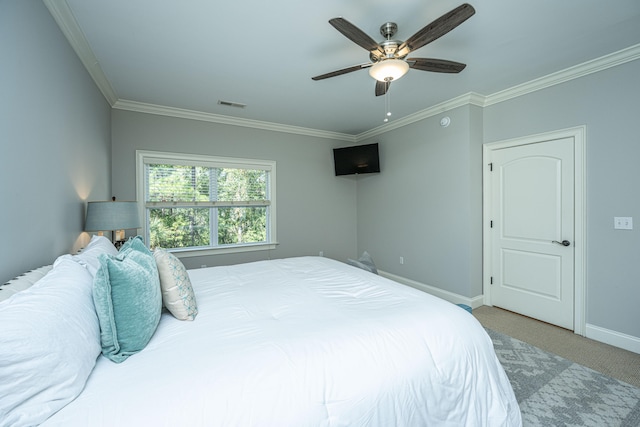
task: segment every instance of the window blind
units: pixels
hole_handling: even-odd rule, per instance
[[[174,207],[199,206],[266,206],[270,205],[268,192],[269,186],[268,170],[224,167],[215,167],[179,164],[148,163],[144,165],[147,182],[145,201],[148,207],[153,206],[157,207],[170,206]]]

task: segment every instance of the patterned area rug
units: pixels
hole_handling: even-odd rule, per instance
[[[640,426],[640,389],[548,352],[503,334],[487,329],[487,332],[493,341],[496,353],[509,378],[520,406],[524,426],[585,426],[604,427],[622,426],[636,427]]]

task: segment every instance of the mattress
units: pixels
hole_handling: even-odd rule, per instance
[[[164,312],[157,331],[145,350],[116,365],[101,355],[81,395],[45,422],[44,426],[171,426],[184,425],[205,426],[521,426],[520,412],[512,389],[483,328],[468,312],[444,300],[348,265],[322,257],[302,257],[188,271],[197,298],[199,313],[195,321],[181,321]]]

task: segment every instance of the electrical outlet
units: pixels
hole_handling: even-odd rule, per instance
[[[206,268],[207,266],[208,265],[204,264],[199,267],[203,268]]]
[[[401,265],[404,265],[404,257],[400,256],[400,260],[399,260]]]
[[[633,229],[633,222],[632,217],[614,217],[614,229],[624,229],[629,230]]]
[[[319,256],[322,257],[324,256],[324,252],[323,251],[319,251]]]

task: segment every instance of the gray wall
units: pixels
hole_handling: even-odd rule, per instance
[[[467,297],[482,295],[481,277],[482,235],[482,144],[582,125],[586,125],[587,248],[586,277],[586,323],[640,338],[640,322],[637,306],[640,301],[640,196],[636,186],[640,181],[640,134],[638,130],[640,87],[640,61],[635,61],[484,108],[468,106],[456,109],[373,138],[367,142],[381,142],[382,174],[358,179],[358,249],[369,251],[382,270]],[[632,216],[637,220],[633,231],[613,230],[613,216]],[[453,120],[448,128],[439,127],[439,119],[447,114]],[[405,265],[399,265],[399,256],[405,256]]]
[[[466,106],[421,121],[378,136],[367,141],[380,143],[381,171],[379,175],[358,177],[358,251],[368,250],[381,270],[467,297],[473,297],[482,294],[482,231],[481,166],[477,161],[477,155],[481,156],[482,112],[478,107]],[[440,127],[440,119],[448,115],[452,123],[447,127]],[[404,264],[400,265],[400,257],[404,257]]]
[[[640,181],[640,134],[638,130],[640,90],[640,60],[632,62],[505,102],[485,108],[484,140],[490,142],[582,125],[586,125],[587,252],[586,269],[587,323],[640,338],[640,317],[637,312],[640,298],[640,192],[636,186]],[[634,230],[613,230],[613,216],[632,216],[636,221]]]
[[[26,270],[50,263],[56,256],[77,249],[89,239],[83,231],[85,200],[102,199],[108,195],[110,183],[110,107],[95,85],[42,2],[33,0],[19,1],[0,1],[0,161],[0,221],[3,239],[0,248],[0,284]]]
[[[278,172],[278,250],[249,254],[187,259],[186,266],[213,265],[324,252],[326,256],[342,260],[368,249],[382,270],[471,298],[481,294],[481,144],[581,125],[587,127],[587,323],[640,338],[637,304],[640,300],[640,236],[640,198],[634,185],[640,181],[640,143],[637,131],[640,61],[636,61],[481,109],[470,105],[445,113],[453,119],[449,128],[441,128],[439,115],[362,142],[380,142],[382,174],[353,178],[332,176],[331,148],[348,144],[324,139],[123,111],[111,111],[40,0],[0,1],[0,127],[2,131],[0,181],[0,216],[5,244],[0,246],[0,281],[51,261],[57,255],[77,249],[89,238],[82,230],[86,200],[105,200],[112,194],[121,199],[135,198],[135,149],[143,149],[277,160]],[[636,230],[629,231],[612,230],[613,216],[636,216]]]
[[[185,265],[189,268],[246,262],[270,257],[275,258],[302,255],[318,255],[321,250],[326,257],[342,260],[356,255],[356,184],[354,179],[335,177],[333,170],[332,147],[345,144],[344,142],[271,131],[119,110],[114,110],[112,114],[113,190],[115,196],[122,200],[135,199],[135,150],[149,150],[273,160],[277,161],[277,236],[279,244],[276,250],[202,257],[181,258]]]

